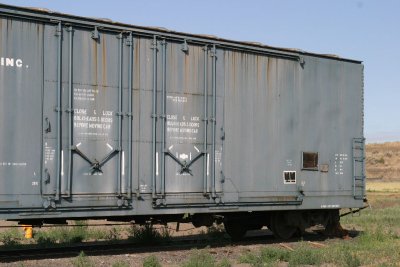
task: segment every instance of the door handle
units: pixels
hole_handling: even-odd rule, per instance
[[[49,117],[45,117],[45,133],[50,133],[51,131],[51,124],[49,119],[47,118]]]

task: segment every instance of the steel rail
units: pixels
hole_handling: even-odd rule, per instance
[[[158,243],[160,244],[155,245],[150,242],[148,244],[129,241],[123,241],[116,243],[112,243],[108,241],[95,243],[80,243],[67,246],[62,245],[58,246],[45,248],[41,247],[31,248],[25,248],[5,250],[0,250],[0,262],[14,262],[24,260],[35,259],[62,258],[78,256],[82,251],[87,255],[91,256],[98,255],[114,255],[130,253],[137,253],[158,252],[167,251],[188,250],[194,248],[217,247],[223,247],[231,245],[233,241],[228,238],[213,240],[206,236],[204,238],[200,235],[193,235],[191,236],[173,237],[168,241]],[[247,237],[240,241],[234,242],[234,244],[250,245],[257,244],[265,244],[266,240],[270,239],[272,244],[274,241],[274,237],[269,233],[267,234]]]
[[[67,246],[61,246],[46,248],[27,248],[4,250],[0,250],[0,262],[14,262],[24,260],[74,257],[78,256],[82,251],[87,255],[91,256],[100,255],[117,255],[131,253],[148,253],[187,250],[195,248],[204,248],[208,247],[215,248],[222,248],[233,245],[252,246],[250,245],[282,244],[282,240],[275,238],[269,230],[260,230],[254,234],[246,237],[239,241],[233,241],[229,238],[224,237],[215,239],[202,235],[196,235],[173,237],[170,240],[156,244],[147,244],[124,241],[124,240],[117,243],[112,243],[108,241],[102,242],[81,244],[75,244]],[[320,241],[331,240],[319,234],[315,230],[311,233],[306,233],[303,237],[291,238],[288,242],[296,242],[305,240],[310,242],[315,241]],[[357,236],[353,232],[352,237]]]

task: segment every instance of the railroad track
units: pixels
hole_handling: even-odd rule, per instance
[[[268,230],[260,230],[254,235],[247,236],[242,241],[233,242],[229,239],[223,238],[219,239],[207,238],[196,235],[181,237],[172,237],[170,241],[157,244],[140,244],[127,241],[120,241],[113,243],[109,241],[102,241],[91,243],[83,243],[64,246],[49,247],[45,248],[41,247],[35,247],[0,250],[0,262],[13,262],[22,260],[41,259],[75,257],[82,251],[87,255],[95,256],[98,255],[113,255],[133,253],[158,252],[161,251],[175,251],[209,247],[213,248],[231,245],[235,246],[240,245],[273,244],[282,244],[283,240],[276,240]],[[323,241],[328,238],[318,234],[310,232],[303,236],[302,240],[313,241]],[[301,238],[294,238],[289,240],[285,240],[284,243],[287,244],[298,242]]]

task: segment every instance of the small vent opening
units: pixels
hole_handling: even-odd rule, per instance
[[[303,152],[302,163],[304,171],[305,170],[318,170],[318,153],[312,152]]]
[[[283,172],[284,180],[284,184],[296,184],[296,172],[294,171],[285,171]]]

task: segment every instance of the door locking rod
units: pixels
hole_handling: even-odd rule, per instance
[[[107,163],[114,155],[118,154],[119,150],[120,149],[114,149],[108,154],[100,161],[99,161],[96,159],[93,160],[93,161],[80,150],[79,149],[78,147],[74,146],[70,150],[77,154],[81,157],[91,165],[91,174],[93,174],[97,172],[103,173],[103,171],[101,169],[105,163]]]
[[[190,169],[190,166],[193,164],[200,158],[207,153],[203,152],[201,152],[194,157],[191,161],[187,162],[186,160],[182,161],[177,158],[169,149],[168,151],[164,152],[165,154],[169,156],[176,162],[181,166],[180,174],[187,173],[188,173],[192,176],[194,175]]]

